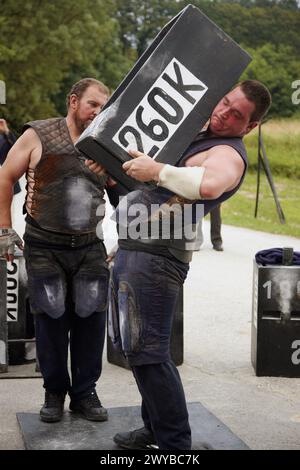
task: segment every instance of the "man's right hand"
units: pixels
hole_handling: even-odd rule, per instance
[[[23,249],[23,244],[22,240],[19,236],[15,231],[14,229],[10,228],[0,228],[0,257],[4,257],[9,261],[13,261],[14,257],[15,245],[16,245],[21,249]]]

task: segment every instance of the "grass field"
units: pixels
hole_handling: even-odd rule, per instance
[[[268,159],[270,162],[273,175],[284,175],[296,179],[300,179],[300,120],[271,120],[262,125],[262,134]],[[257,150],[258,132],[256,128],[244,139],[248,152],[250,167],[253,171],[257,169]]]
[[[282,208],[286,218],[286,225],[280,223],[272,193],[263,170],[261,176],[260,199],[258,209],[258,217],[254,218],[256,190],[257,146],[257,131],[254,131],[244,139],[246,145],[250,162],[250,170],[245,179],[243,186],[235,196],[223,204],[222,209],[223,223],[249,228],[257,230],[300,237],[300,120],[277,120],[268,122],[262,126],[263,135],[266,151],[270,164],[274,182]]]

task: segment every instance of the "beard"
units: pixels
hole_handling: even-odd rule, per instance
[[[92,121],[93,120],[87,119],[89,120],[83,121],[83,120],[79,118],[78,114],[75,114],[74,118],[75,124],[77,129],[80,134],[89,126]]]

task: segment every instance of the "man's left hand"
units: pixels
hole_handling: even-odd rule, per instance
[[[94,173],[99,176],[107,176],[106,185],[108,188],[115,186],[117,183],[115,180],[108,175],[105,168],[100,164],[90,159],[86,159],[85,161],[85,165]]]
[[[89,159],[86,159],[84,163],[92,172],[99,176],[104,176],[107,174],[105,168],[101,165],[93,160]]]
[[[133,158],[133,160],[125,162],[122,166],[127,175],[137,180],[142,182],[153,181],[159,181],[159,174],[164,164],[157,162],[147,155],[141,152],[134,150],[130,150],[129,153]]]
[[[0,121],[0,133],[3,133],[8,135],[9,133],[9,129],[7,123],[5,119],[1,118]]]

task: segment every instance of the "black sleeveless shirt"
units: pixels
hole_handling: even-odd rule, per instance
[[[210,136],[206,131],[200,133],[183,154],[176,166],[184,166],[187,159],[196,154],[208,150],[213,147],[221,145],[227,145],[235,149],[241,157],[244,163],[244,171],[236,187],[229,191],[224,192],[218,198],[209,200],[201,199],[193,202],[177,196],[169,190],[160,187],[143,190],[138,190],[131,192],[123,198],[117,209],[116,220],[118,224],[119,238],[119,245],[122,249],[144,251],[159,254],[170,257],[174,256],[178,259],[184,262],[189,262],[195,246],[197,231],[196,225],[201,217],[205,216],[218,205],[228,199],[238,190],[242,183],[245,175],[248,164],[246,149],[240,137],[224,137]],[[193,237],[188,239],[183,232],[181,236],[177,234],[171,233],[169,238],[157,237],[152,237],[149,233],[145,238],[145,230],[141,236],[137,236],[138,230],[134,230],[136,213],[133,209],[137,209],[146,207],[149,214],[152,214],[148,220],[153,220],[153,213],[152,208],[156,205],[161,210],[172,208],[172,205],[182,205],[182,201],[188,209],[189,213],[185,224],[193,227]],[[140,223],[141,217],[136,219]],[[131,234],[128,230],[131,226]],[[129,236],[133,233],[135,236]]]

